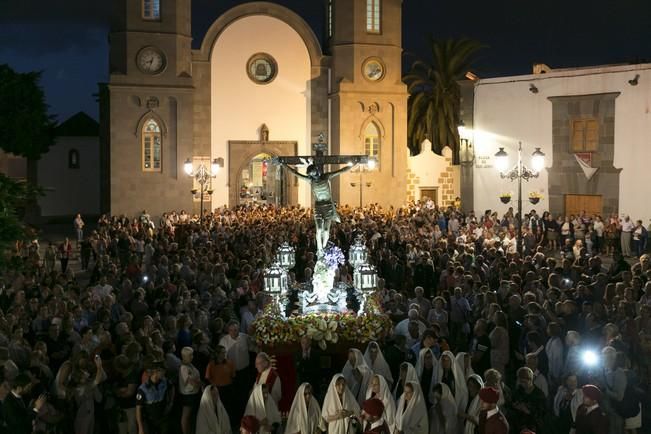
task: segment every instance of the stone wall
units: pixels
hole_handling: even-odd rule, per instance
[[[431,151],[431,144],[426,139],[421,146],[422,151],[419,155],[410,157],[407,172],[407,201],[420,200],[421,196],[421,188],[426,189],[437,188],[437,204],[441,206],[448,206],[453,204],[456,197],[460,195],[460,175],[459,166],[452,165],[452,154],[450,149],[446,147],[442,156],[435,154]]]
[[[611,93],[557,97],[549,97],[552,104],[552,123],[553,165],[548,169],[549,189],[549,207],[554,213],[565,212],[565,194],[589,195],[601,195],[603,200],[603,215],[619,211],[619,190],[621,169],[615,168],[613,163],[615,150],[615,100],[620,93]],[[598,150],[592,153],[592,167],[599,170],[588,180],[576,159],[571,148],[571,121],[582,118],[595,118],[599,124]]]

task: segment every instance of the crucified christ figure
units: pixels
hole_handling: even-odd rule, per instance
[[[324,173],[321,165],[311,164],[307,167],[306,174],[302,174],[295,168],[276,159],[272,159],[272,164],[279,164],[285,167],[292,173],[299,178],[309,182],[315,202],[314,210],[313,210],[316,228],[317,256],[321,257],[329,239],[331,225],[333,221],[340,222],[340,218],[338,214],[334,203],[332,199],[330,180],[335,177],[354,168],[356,164],[350,164],[340,169],[328,173]]]

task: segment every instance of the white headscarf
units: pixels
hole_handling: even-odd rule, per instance
[[[572,419],[574,422],[576,418],[576,413],[578,408],[583,402],[583,392],[581,388],[577,388],[574,393],[572,399],[570,403],[570,407]],[[559,417],[560,405],[567,390],[567,386],[560,386],[556,395],[554,399],[553,407],[555,415]]]
[[[226,411],[220,399],[214,401],[212,396],[211,389],[218,390],[216,386],[211,385],[205,388],[202,395],[196,421],[196,434],[231,434],[231,429],[229,416]]]
[[[419,379],[416,371],[413,365],[407,362],[403,362],[400,368],[402,371],[402,366],[406,366],[407,368],[406,376],[404,382],[405,384],[412,381],[419,382]],[[396,399],[400,398],[397,395],[398,386],[401,384],[399,378],[395,383],[393,394],[394,398]]]
[[[450,351],[444,351],[441,357],[447,356],[451,361],[450,369],[453,375],[455,383],[455,390],[454,395],[457,406],[458,412],[465,412],[468,396],[466,379],[458,367],[454,354]],[[438,380],[440,383],[443,378],[443,370],[442,361],[439,359]]]
[[[396,410],[396,429],[406,434],[428,434],[428,416],[424,398],[421,391],[420,384],[416,381],[410,381],[405,384],[410,384],[413,389],[413,396],[407,403],[405,400],[405,394],[403,393],[398,402]]]
[[[448,386],[443,383],[437,383],[441,385],[442,392],[440,400],[431,407],[430,412],[430,434],[457,434],[457,424],[458,420],[457,413],[456,402]],[[440,404],[443,419],[441,418],[439,413],[436,409],[436,404]],[[432,394],[432,402],[434,402],[434,394]]]
[[[470,404],[466,413],[479,421],[480,406],[480,402],[479,393],[472,399]],[[464,430],[464,434],[474,434],[475,430],[478,425],[475,424],[470,421],[466,420]],[[480,389],[484,387],[484,383],[481,377],[477,374],[473,374],[468,377],[473,379],[480,385]]]
[[[246,406],[245,415],[253,415],[260,421],[266,419],[270,426],[275,423],[281,423],[281,416],[274,400],[270,393],[268,395],[265,401],[262,389],[262,385],[255,385]]]
[[[322,417],[326,420],[329,434],[346,434],[350,418],[338,419],[334,421],[328,422],[328,418],[336,415],[341,410],[347,410],[352,412],[356,415],[360,415],[360,408],[357,401],[351,392],[347,385],[345,385],[343,395],[341,401],[336,390],[336,383],[339,378],[346,378],[341,374],[336,374],[332,378],[325,397],[322,409]]]
[[[384,405],[384,412],[383,417],[389,428],[390,432],[393,432],[393,428],[395,423],[395,411],[396,413],[395,401],[388,384],[384,377],[376,373],[369,382],[368,388],[366,394],[366,399],[370,399],[373,393],[372,386],[373,378],[378,378],[380,389],[379,393],[375,397],[380,400],[381,400]]]
[[[462,372],[466,380],[476,373],[474,372],[472,366],[471,362],[466,371],[465,366],[465,358],[468,353],[464,352],[459,352],[456,356],[456,361],[459,372]]]
[[[423,371],[425,366],[425,358],[428,351],[432,357],[432,361],[433,365],[430,386],[431,387],[438,383],[439,363],[433,352],[430,348],[422,348],[419,353],[418,358],[416,365],[416,371],[418,376],[418,380],[422,382]],[[424,393],[428,393],[431,391],[424,391]]]
[[[353,352],[355,359],[354,365],[351,364],[349,359],[346,363],[342,371],[342,374],[346,380],[349,388],[360,404],[364,401],[364,397],[372,374],[371,370],[368,366],[364,357],[360,350],[351,347],[350,351]],[[361,382],[358,382],[353,373],[354,369],[358,369],[362,376]]]
[[[316,399],[312,395],[310,398],[309,406],[306,405],[304,394],[305,388],[310,385],[304,382],[298,389],[295,396],[290,410],[288,416],[285,431],[286,434],[314,434],[318,431],[326,431],[326,425],[321,414],[321,409]]]
[[[390,368],[383,355],[376,341],[371,341],[368,345],[364,354],[364,358],[367,364],[374,374],[382,375],[386,381],[390,384],[392,384],[394,380],[393,379]],[[377,346],[378,350],[377,356],[374,362],[372,361],[371,356],[370,349],[373,344]]]

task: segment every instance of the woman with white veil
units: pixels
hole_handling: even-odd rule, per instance
[[[424,392],[424,397],[427,409],[429,409],[432,404],[431,397],[429,393],[434,385],[438,384],[438,362],[430,348],[422,348],[419,353],[418,360],[416,366],[416,370],[421,388]]]
[[[420,386],[417,381],[408,381],[404,387],[404,392],[398,401],[396,412],[396,420],[394,434],[429,434],[427,409]]]
[[[281,417],[276,404],[268,389],[267,384],[261,384],[259,385],[255,385],[247,403],[245,413],[243,414],[253,416],[260,421],[260,434],[273,432],[275,424],[281,424]]]
[[[321,414],[321,409],[318,402],[314,397],[312,387],[309,383],[303,383],[298,389],[295,396],[290,410],[288,416],[285,430],[285,434],[319,434],[326,430],[326,424]]]
[[[464,423],[464,427],[463,434],[475,434],[476,429],[478,433],[479,420],[479,416],[481,409],[480,404],[479,391],[484,387],[484,383],[481,377],[476,374],[472,374],[467,381],[467,386],[469,401],[465,412],[461,413],[462,423]]]
[[[383,355],[377,342],[371,341],[368,345],[364,354],[364,358],[367,364],[374,374],[381,375],[389,385],[393,384],[393,379],[390,368]]]
[[[433,404],[430,410],[430,423],[429,434],[458,434],[457,429],[458,425],[457,408],[456,402],[448,386],[443,383],[437,383],[432,390],[432,398]]]
[[[360,404],[364,401],[367,388],[372,375],[372,371],[368,366],[364,357],[360,350],[351,347],[348,354],[348,360],[343,369],[342,374],[346,380],[349,388],[352,393]]]
[[[456,356],[456,360],[457,366],[459,370],[463,375],[466,380],[476,373],[474,372],[472,367],[472,363],[471,354],[464,352],[458,352]]]
[[[397,400],[402,395],[404,391],[404,387],[406,383],[411,381],[420,382],[416,371],[413,365],[407,362],[403,362],[400,366],[400,376],[394,387],[393,392],[393,397]]]
[[[328,388],[324,401],[321,414],[328,426],[328,434],[346,434],[348,430],[348,425],[352,416],[356,416],[360,414],[360,408],[357,401],[347,386],[345,377],[341,374],[336,374],[332,379]]]
[[[229,416],[226,411],[220,398],[218,387],[213,385],[209,385],[204,390],[201,399],[197,416],[196,425],[196,434],[231,434],[231,428]]]
[[[366,394],[366,399],[376,398],[383,402],[384,408],[383,418],[388,427],[390,432],[393,432],[395,421],[395,411],[396,413],[395,401],[391,393],[390,387],[382,375],[374,374],[369,384]]]
[[[466,408],[468,397],[466,379],[459,368],[456,362],[456,359],[451,351],[444,351],[439,362],[437,381],[446,384],[454,397],[457,404],[457,409],[459,413],[464,412]]]

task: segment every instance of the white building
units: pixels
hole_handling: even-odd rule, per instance
[[[497,199],[501,192],[511,192],[515,200],[517,194],[517,182],[501,179],[494,165],[494,155],[501,146],[509,153],[511,164],[516,162],[518,141],[523,143],[523,161],[529,165],[532,153],[537,146],[546,154],[546,167],[537,178],[523,184],[523,209],[526,213],[533,208],[539,212],[549,210],[553,213],[570,214],[583,211],[605,215],[611,213],[628,214],[647,223],[651,213],[647,200],[647,186],[651,178],[651,64],[640,64],[569,69],[551,69],[543,65],[535,65],[534,74],[478,80],[475,88],[473,126],[469,134],[475,150],[473,174],[473,208],[479,212],[489,209],[503,212],[510,206],[518,206],[515,201],[505,206]],[[526,198],[534,190],[544,197],[535,207]]]

